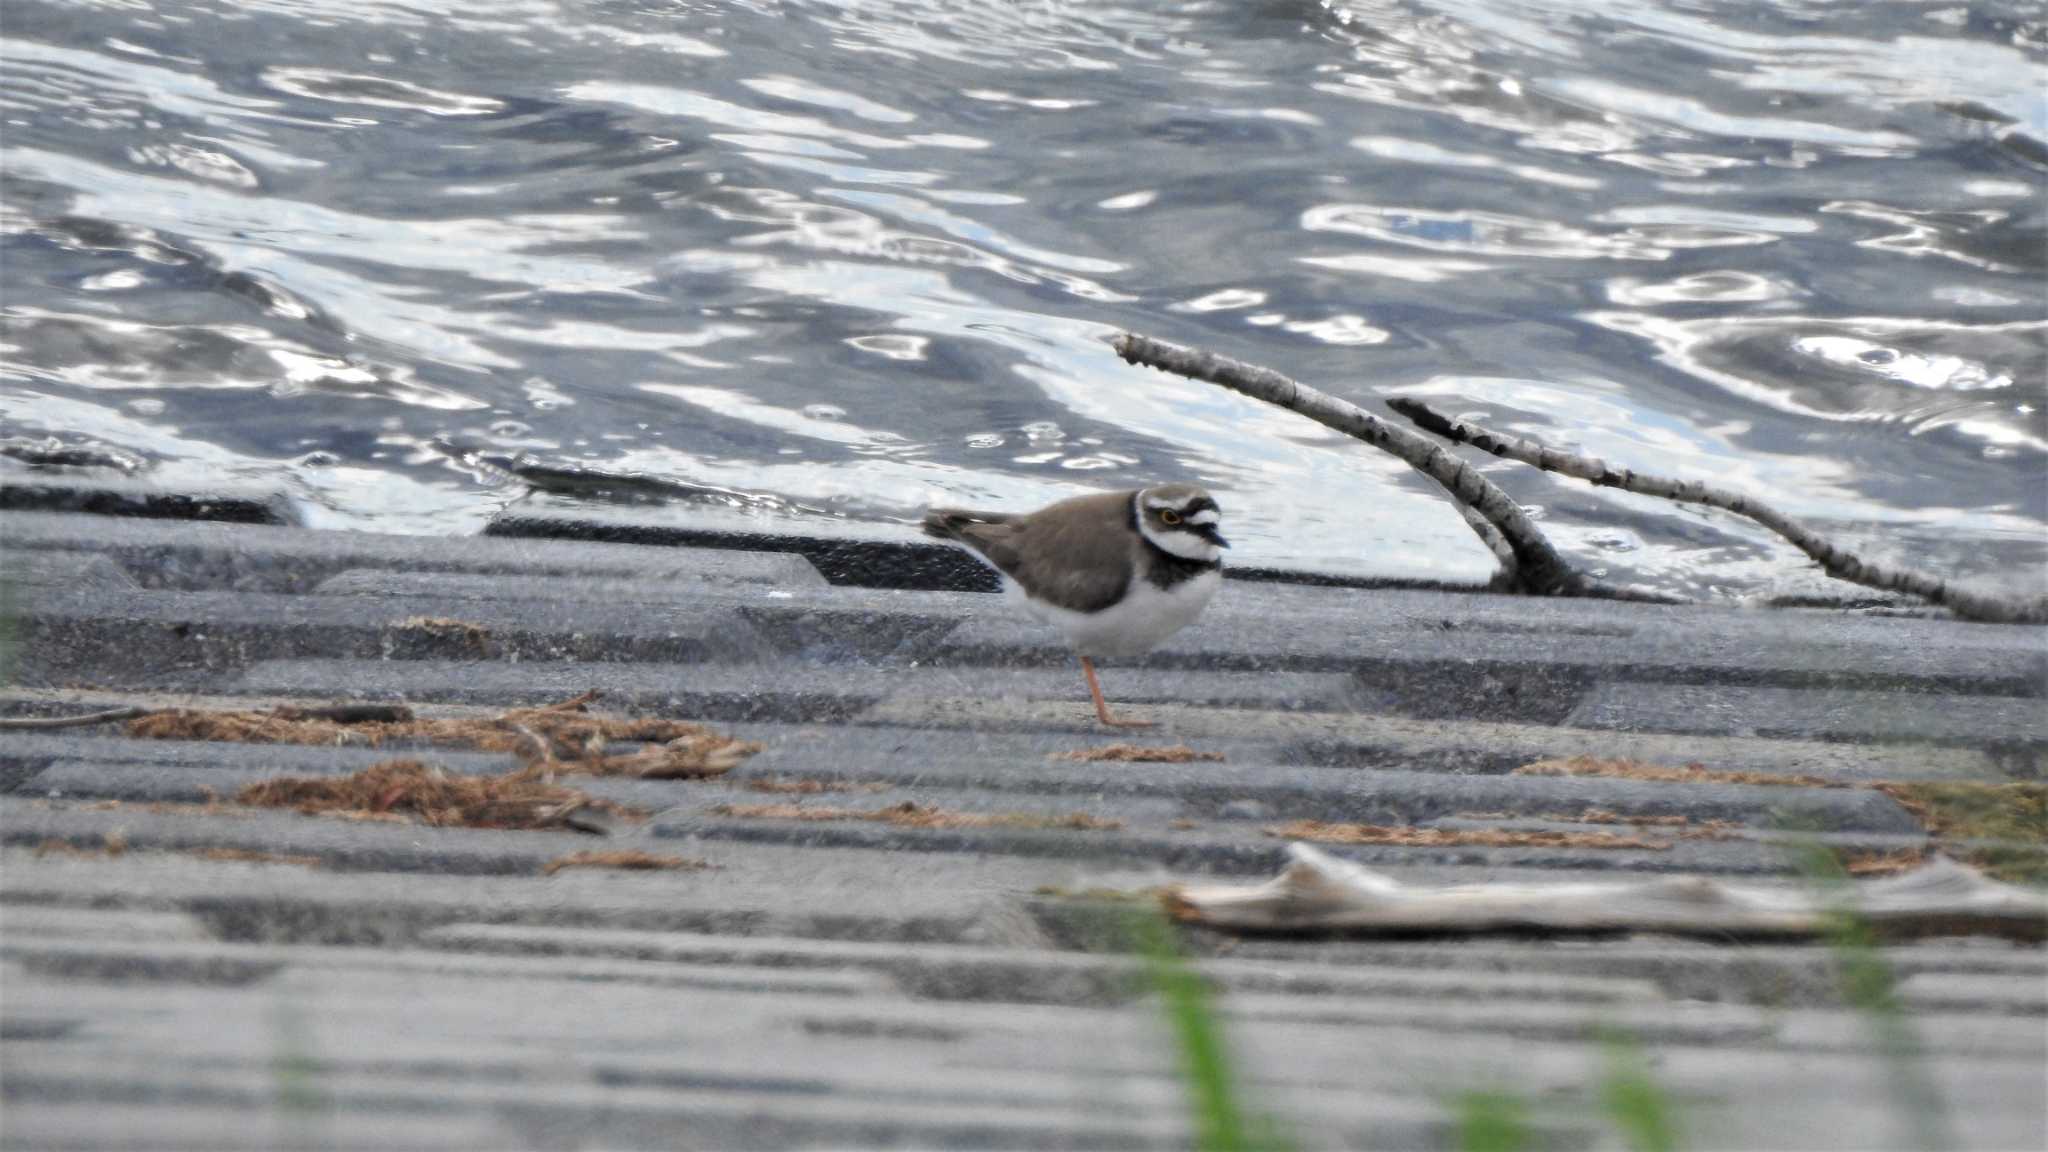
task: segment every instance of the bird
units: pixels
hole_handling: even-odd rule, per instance
[[[945,508],[929,509],[922,523],[925,534],[962,545],[1000,574],[1005,591],[1032,615],[1060,631],[1077,654],[1100,722],[1111,728],[1151,728],[1151,721],[1115,718],[1104,699],[1093,660],[1140,656],[1197,618],[1222,583],[1221,552],[1230,545],[1219,533],[1221,510],[1210,493],[1191,483],[1166,483],[1137,489],[1077,496],[1025,514]]]

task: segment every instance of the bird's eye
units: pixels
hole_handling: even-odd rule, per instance
[[[1170,526],[1177,525],[1182,522],[1182,517],[1179,513],[1172,510],[1162,510],[1160,516],[1163,523]]]

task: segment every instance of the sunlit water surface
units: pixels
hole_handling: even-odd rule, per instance
[[[528,489],[488,460],[611,470],[761,496],[792,514],[903,517],[934,501],[1021,508],[1089,488],[1197,478],[1219,491],[1241,562],[1432,579],[1483,576],[1490,559],[1431,486],[1390,458],[1215,388],[1121,365],[1102,338],[1125,327],[1259,361],[1363,404],[1403,393],[1620,464],[1737,485],[1878,552],[1945,571],[2039,584],[2048,543],[2048,19],[2039,5],[1721,0],[1113,3],[1030,0],[555,3],[542,0],[9,0],[0,23],[0,433],[117,446],[166,483],[229,479],[285,485],[318,523],[411,532],[467,532]],[[1798,555],[1750,525],[1497,464],[1489,470],[1587,567],[1693,596],[1810,589]]]

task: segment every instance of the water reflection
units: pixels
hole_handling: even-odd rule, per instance
[[[1848,531],[1883,531],[1966,572],[2041,563],[2048,534],[2048,104],[2048,24],[2024,9],[1656,2],[1620,9],[1579,0],[1328,0],[1249,5],[1016,5],[973,2],[591,5],[373,0],[159,0],[148,10],[76,0],[14,0],[0,64],[0,438],[90,440],[130,454],[163,479],[228,476],[285,484],[326,521],[430,532],[473,526],[537,477],[609,471],[744,500],[754,510],[901,516],[930,501],[1024,505],[1093,487],[1187,477],[1223,493],[1243,561],[1455,579],[1485,574],[1489,559],[1423,480],[1321,428],[1208,387],[1122,366],[1103,339],[1127,326],[1267,363],[1356,401],[1416,389],[1529,434],[1646,466],[1751,486]],[[1735,592],[1789,578],[1804,562],[1745,528],[1498,466],[1492,473],[1592,567],[1690,592]]]

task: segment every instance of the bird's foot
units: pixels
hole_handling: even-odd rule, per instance
[[[1125,729],[1148,729],[1156,726],[1155,721],[1122,718],[1116,717],[1104,706],[1098,706],[1098,722],[1107,727]]]

